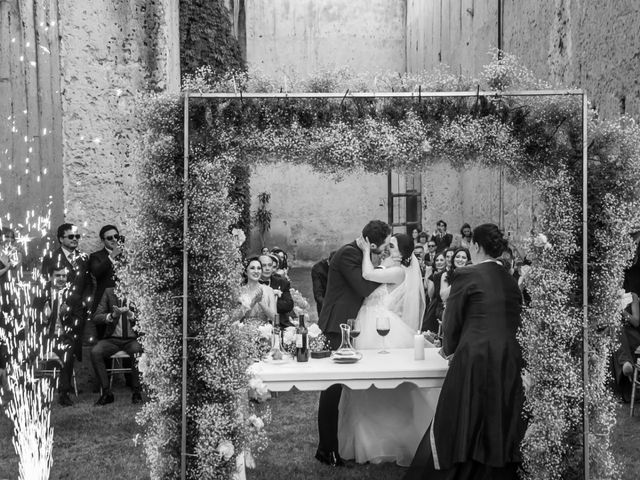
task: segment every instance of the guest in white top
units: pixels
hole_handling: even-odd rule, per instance
[[[240,302],[245,310],[243,316],[244,320],[262,324],[272,321],[276,313],[276,300],[274,292],[272,288],[266,285],[260,283],[262,272],[262,266],[259,257],[254,256],[247,259],[243,273],[243,284],[240,289]]]

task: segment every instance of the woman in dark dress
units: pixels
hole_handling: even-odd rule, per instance
[[[526,428],[522,415],[524,396],[521,374],[523,364],[521,350],[516,338],[516,332],[520,324],[521,294],[516,281],[497,260],[507,243],[496,225],[484,224],[473,230],[474,265],[458,268],[454,277],[443,324],[443,354],[451,357],[449,369],[442,388],[434,418],[418,448],[405,480],[424,479],[484,479],[488,480],[517,479],[517,470],[521,460],[519,447]]]
[[[437,334],[439,328],[439,320],[438,313],[442,310],[442,306],[440,294],[441,277],[446,272],[446,262],[444,253],[440,253],[435,256],[433,273],[425,279],[425,285],[429,301],[423,317],[423,322],[421,327],[421,331],[430,331]]]

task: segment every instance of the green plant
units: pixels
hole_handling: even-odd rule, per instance
[[[270,230],[272,214],[268,207],[271,195],[267,192],[258,193],[258,206],[256,212],[255,210],[254,218],[259,230],[261,245],[261,249],[265,244],[265,235]]]

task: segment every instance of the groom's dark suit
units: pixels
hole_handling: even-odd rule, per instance
[[[354,241],[339,249],[333,256],[329,265],[328,283],[322,310],[319,318],[318,325],[328,338],[328,333],[334,333],[338,335],[338,347],[340,338],[340,323],[346,323],[347,318],[355,318],[365,297],[378,287],[379,283],[368,281],[362,277],[362,252],[357,246]]]
[[[368,281],[362,278],[362,251],[353,242],[342,247],[335,253],[330,261],[327,288],[318,324],[329,341],[332,350],[338,349],[341,341],[340,324],[345,323],[347,319],[356,317],[364,299],[378,287],[379,283]],[[322,461],[339,461],[337,432],[338,424],[338,408],[342,387],[339,383],[321,392],[318,411],[319,444],[316,457]]]

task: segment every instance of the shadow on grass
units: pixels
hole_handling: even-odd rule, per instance
[[[319,392],[299,392],[295,390],[280,394],[269,402],[273,421],[266,426],[270,442],[267,450],[256,458],[256,469],[247,471],[247,480],[300,480],[341,479],[350,480],[355,479],[388,480],[401,479],[406,469],[391,463],[376,465],[356,465],[351,468],[335,468],[320,463],[314,457],[317,445],[317,420],[316,416]]]

